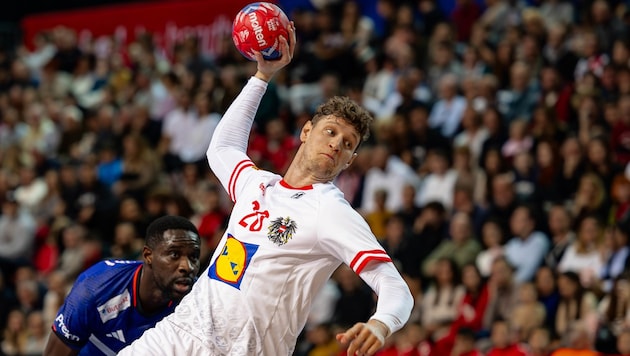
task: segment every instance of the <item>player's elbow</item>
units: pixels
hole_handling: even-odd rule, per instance
[[[216,165],[217,161],[219,158],[218,150],[216,146],[216,145],[211,142],[206,152],[206,157],[210,168],[213,168],[213,165]]]
[[[415,300],[409,288],[410,287],[406,285],[404,296],[403,298],[404,302],[403,302],[406,307],[407,305],[407,312],[406,310],[407,320],[408,320],[411,315],[413,308],[415,304]]]
[[[401,325],[404,325],[409,319],[411,315],[415,302],[413,295],[407,283],[403,281],[399,286],[399,290],[398,292],[400,304],[400,309],[399,314],[401,318]]]

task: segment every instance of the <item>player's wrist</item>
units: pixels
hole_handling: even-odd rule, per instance
[[[383,345],[385,340],[389,335],[390,333],[389,327],[387,327],[387,325],[380,321],[376,319],[370,319],[365,324],[365,325],[379,340]]]
[[[254,76],[255,77],[268,83],[272,78],[273,76],[273,74],[269,74],[261,72],[262,71],[257,71]]]

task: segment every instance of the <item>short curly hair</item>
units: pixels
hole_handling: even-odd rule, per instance
[[[311,121],[314,125],[321,119],[330,115],[341,118],[353,126],[362,138],[362,141],[366,141],[369,137],[370,131],[370,127],[373,121],[372,115],[365,109],[357,103],[348,97],[344,96],[334,96],[319,106],[316,110]]]
[[[164,240],[164,232],[168,230],[180,230],[189,231],[198,236],[199,232],[194,224],[184,217],[171,215],[167,215],[156,219],[148,226],[146,234],[146,245],[153,249]]]

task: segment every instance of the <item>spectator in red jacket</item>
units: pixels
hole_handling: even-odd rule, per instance
[[[529,351],[514,341],[515,339],[514,334],[511,330],[506,320],[497,320],[492,324],[491,337],[492,346],[486,356],[527,356]]]
[[[476,347],[475,342],[475,333],[471,329],[465,328],[461,328],[457,333],[455,340],[455,344],[452,351],[451,350],[450,356],[484,356]]]

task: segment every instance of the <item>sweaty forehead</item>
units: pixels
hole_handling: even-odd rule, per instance
[[[166,247],[171,246],[200,245],[200,240],[198,235],[190,231],[179,229],[171,229],[165,231],[163,237],[162,245]]]

